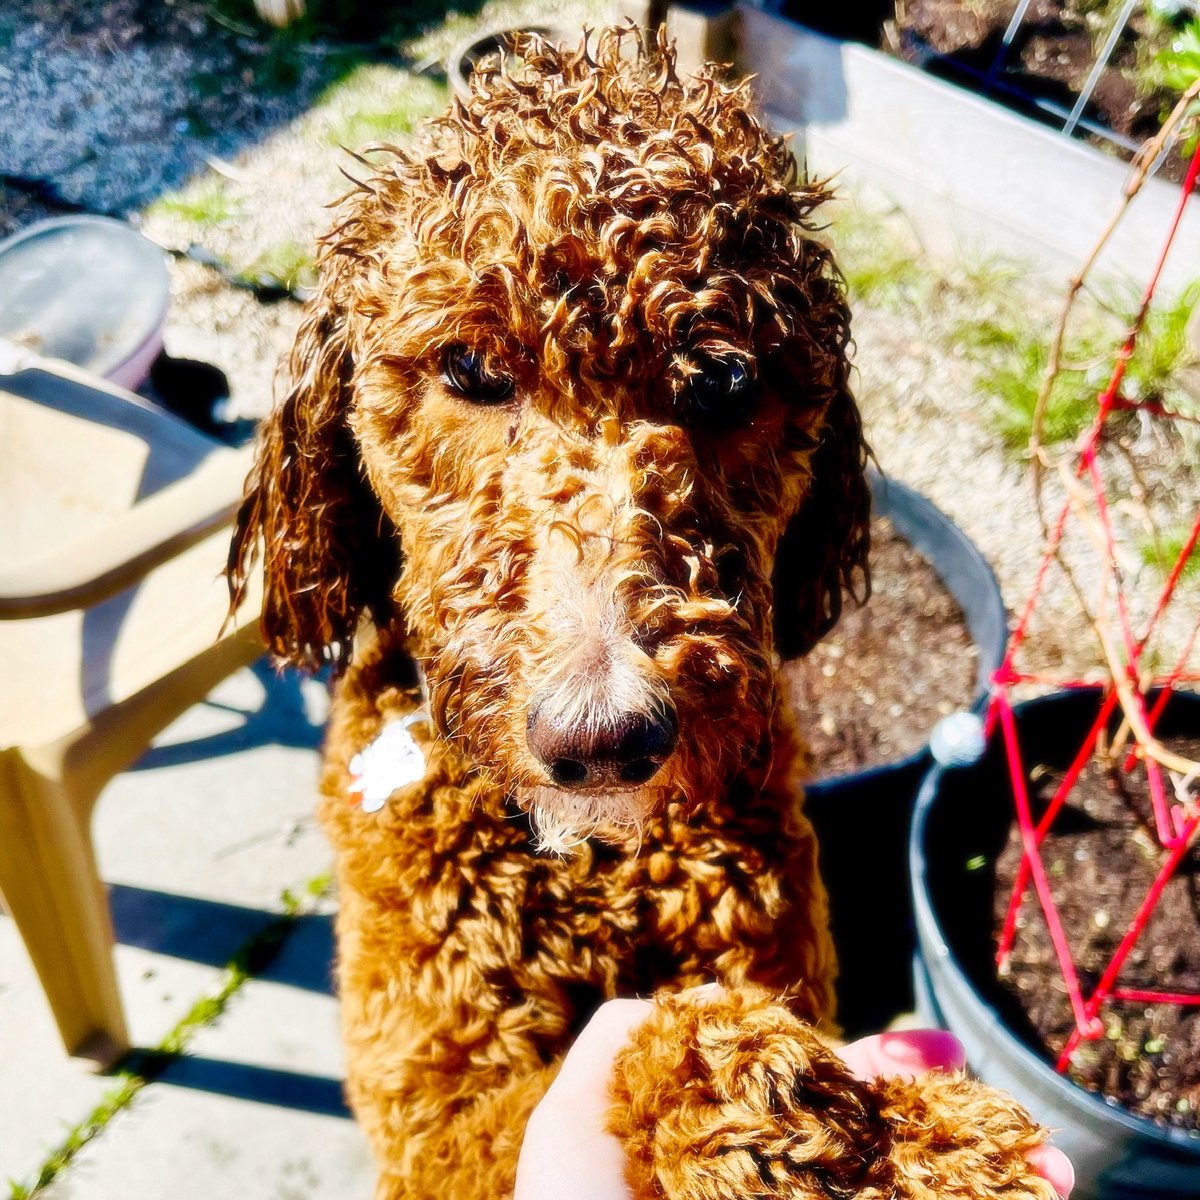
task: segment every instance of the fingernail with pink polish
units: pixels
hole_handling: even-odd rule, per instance
[[[1075,1183],[1075,1173],[1072,1163],[1065,1153],[1056,1147],[1049,1145],[1044,1145],[1035,1148],[1026,1155],[1027,1159],[1041,1177],[1048,1181],[1062,1200],[1068,1200]]]
[[[918,1071],[937,1069],[949,1071],[959,1070],[966,1066],[965,1051],[960,1041],[952,1034],[944,1030],[922,1029],[882,1035],[882,1051],[899,1065]]]

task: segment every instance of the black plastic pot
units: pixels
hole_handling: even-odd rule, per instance
[[[1061,1076],[1018,1031],[1027,1028],[1017,1005],[995,980],[993,929],[994,863],[1005,842],[1013,818],[1011,788],[1003,747],[996,737],[978,763],[968,767],[935,767],[921,784],[909,849],[919,947],[915,973],[918,1008],[926,1019],[951,1029],[965,1044],[969,1065],[982,1079],[1014,1095],[1040,1121],[1054,1131],[1054,1142],[1072,1158],[1077,1174],[1076,1200],[1196,1200],[1200,1195],[1200,1135],[1166,1129],[1115,1106]],[[1031,701],[1016,708],[1018,734],[1024,758],[1065,768],[1099,709],[1100,691],[1079,689]],[[1156,729],[1163,734],[1200,731],[1200,695],[1179,694],[1170,701]]]
[[[447,56],[446,63],[447,78],[453,92],[465,102],[470,96],[469,78],[477,62],[486,55],[510,48],[512,35],[525,32],[538,34],[552,42],[566,41],[563,31],[554,27],[541,24],[530,24],[517,27],[501,27],[481,33],[474,33],[454,47]]]
[[[881,1029],[895,1014],[912,1009],[910,961],[915,941],[908,878],[907,845],[913,803],[920,781],[932,762],[926,743],[912,755],[859,772],[817,780],[807,786],[806,810],[818,833],[822,873],[830,894],[831,924],[839,952],[839,1021],[848,1035]],[[966,535],[924,496],[905,485],[872,472],[871,484],[875,514],[888,517],[896,531],[926,558],[959,605],[978,652],[975,710],[982,710],[990,677],[1003,659],[1007,635],[1007,615],[997,581],[987,561]]]

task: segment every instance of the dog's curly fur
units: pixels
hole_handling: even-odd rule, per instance
[[[923,1195],[902,1183],[905,1138],[953,1160],[963,1139],[925,1131],[953,1123],[946,1083],[893,1096],[855,1084],[803,1025],[832,1016],[834,962],[812,831],[800,807],[800,748],[778,696],[777,655],[803,652],[838,616],[843,591],[865,588],[869,504],[861,423],[847,383],[848,314],[838,271],[808,225],[825,189],[799,178],[789,150],[754,118],[746,90],[709,71],[681,80],[670,49],[630,50],[630,30],[613,30],[569,53],[529,40],[519,70],[493,60],[475,73],[472,98],[430,126],[416,150],[392,150],[343,202],[320,254],[320,287],[305,316],[290,363],[291,388],[267,423],[230,558],[236,600],[262,545],[266,568],[265,634],[277,656],[312,668],[332,658],[340,672],[328,739],[321,814],[337,852],[340,895],[338,972],[349,1058],[349,1096],[381,1162],[380,1197],[508,1196],[524,1123],[580,1024],[602,998],[723,981],[749,1024],[726,1023],[718,1036],[684,1004],[666,1001],[618,1075],[633,1186],[640,1197]],[[556,782],[526,736],[538,706],[586,740],[622,714],[674,713],[679,741],[649,782],[585,791]],[[348,761],[389,721],[427,704],[430,716],[412,727],[426,757],[427,773],[371,815],[352,804]],[[666,1052],[700,1040],[762,1084],[692,1087],[693,1059]],[[994,1152],[1016,1198],[1048,1196],[1011,1146],[1038,1137],[1028,1123]],[[816,1139],[834,1165],[808,1183],[790,1148]],[[788,990],[789,1010],[737,988]],[[938,1117],[900,1128],[918,1103]],[[463,354],[485,386],[462,386]],[[749,1170],[749,1191],[716,1186]]]

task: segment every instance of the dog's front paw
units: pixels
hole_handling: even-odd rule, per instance
[[[858,1200],[1053,1200],[1055,1193],[1026,1160],[1025,1154],[1044,1137],[1013,1102],[958,1075],[931,1074],[915,1082],[882,1079],[869,1083],[857,1079],[843,1061],[781,1003],[757,989],[736,989],[702,997],[691,994],[663,998],[616,1060],[610,1128],[626,1144],[628,1179],[636,1200],[814,1200],[853,1196]]]
[[[1007,1095],[958,1073],[933,1072],[914,1080],[879,1078],[873,1085],[882,1102],[892,1141],[890,1157],[898,1177],[898,1195],[916,1200],[972,1200],[995,1196],[1004,1200],[1059,1200],[1054,1185],[1038,1171],[1035,1150],[1046,1143],[1046,1131],[1033,1123],[1023,1109]]]
[[[808,1026],[762,991],[734,988],[704,998],[691,994],[663,997],[616,1061],[610,1127],[626,1144],[630,1182],[637,1200],[744,1200],[745,1196],[827,1200],[831,1196],[890,1197],[894,1176],[886,1152],[888,1128],[869,1085],[856,1080]]]

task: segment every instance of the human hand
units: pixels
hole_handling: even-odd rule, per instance
[[[654,1008],[647,1000],[613,1000],[601,1006],[568,1052],[558,1076],[530,1117],[519,1159],[514,1200],[631,1200],[624,1179],[624,1156],[620,1142],[605,1130],[610,1101],[608,1088],[615,1056]],[[950,1034],[932,1029],[871,1035],[837,1051],[855,1075],[866,1081],[882,1075],[911,1078],[930,1070],[959,1070],[965,1062],[962,1045]],[[1066,1200],[1074,1183],[1074,1170],[1063,1151],[1042,1145],[1027,1156],[1037,1172]]]
[[[521,1150],[513,1200],[631,1200],[624,1178],[624,1152],[620,1142],[606,1130],[606,1115],[612,1102],[608,1091],[615,1057],[654,1008],[649,1001],[617,998],[600,1006],[567,1053],[557,1077],[529,1118]]]

